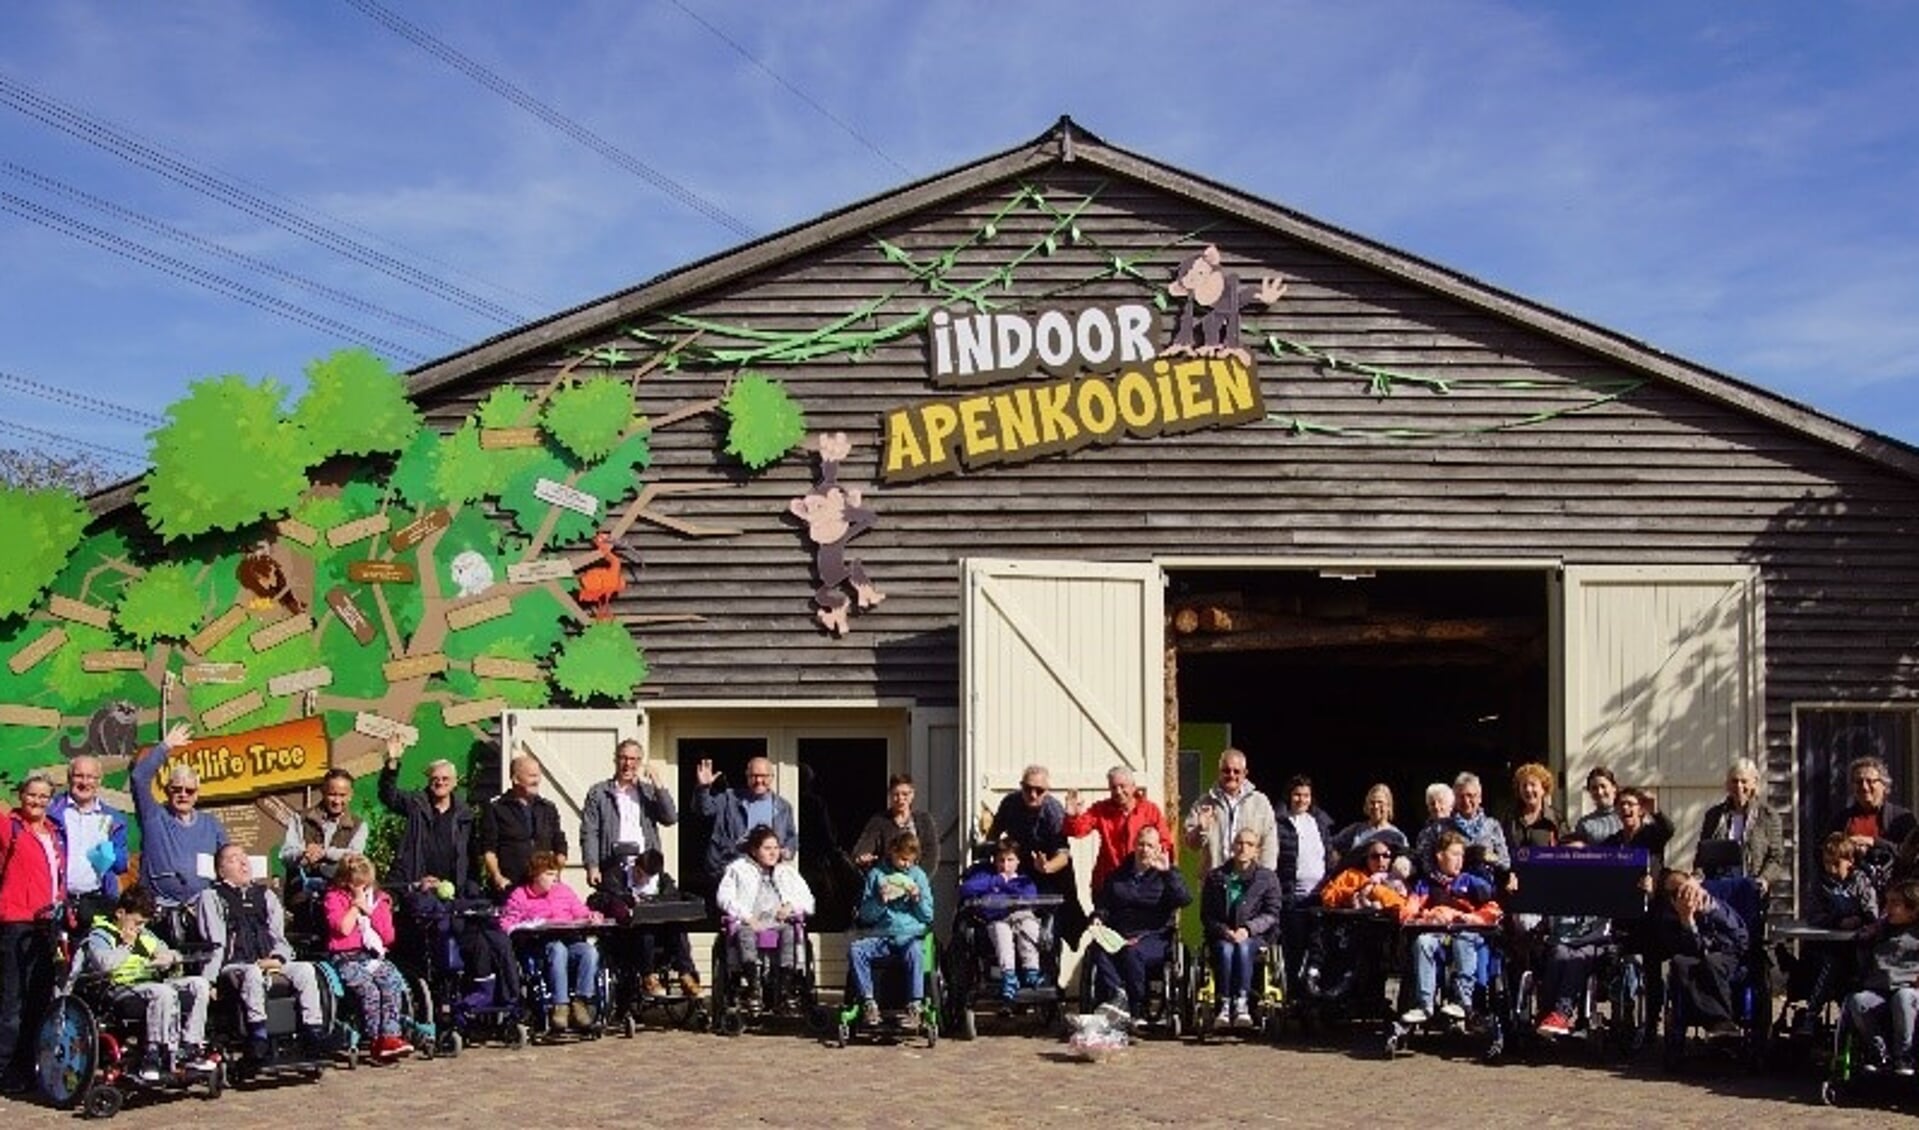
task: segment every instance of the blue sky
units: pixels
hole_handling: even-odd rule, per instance
[[[689,0],[553,4],[384,0],[391,10],[758,233],[769,232],[1033,138],[1066,112],[1104,139],[1427,258],[1911,444],[1919,439],[1919,9],[1897,0],[1808,3],[1265,3],[1227,9],[1116,0],[1047,3]],[[145,427],[22,393],[12,375],[157,414],[198,377],[234,372],[298,385],[301,367],[344,340],[176,278],[201,270],[427,358],[736,245],[741,236],[500,98],[343,0],[290,4],[192,0],[142,4],[65,1],[0,7],[0,419],[140,455]],[[458,303],[406,284],[120,158],[21,111],[48,101],[108,124],[222,186],[359,242],[468,296]],[[49,228],[81,224],[89,238],[171,257],[168,275]],[[209,245],[270,265],[276,276],[219,256]],[[129,213],[200,242],[156,233]]]

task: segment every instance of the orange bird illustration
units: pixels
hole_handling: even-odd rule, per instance
[[[579,580],[578,599],[582,606],[592,606],[596,619],[611,619],[610,604],[625,588],[625,564],[639,566],[640,558],[619,546],[615,546],[607,533],[596,534],[594,543],[597,559],[577,569]]]

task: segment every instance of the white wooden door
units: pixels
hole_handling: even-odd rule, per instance
[[[589,893],[581,851],[580,822],[586,794],[593,784],[612,777],[615,748],[629,738],[648,750],[648,722],[646,712],[633,709],[576,710],[513,710],[504,714],[499,792],[507,788],[511,758],[524,750],[539,759],[544,773],[541,794],[557,805],[569,850],[563,878],[583,896]],[[669,870],[677,862],[668,857]],[[660,845],[670,853],[671,844]]]
[[[1763,714],[1763,600],[1758,570],[1749,566],[1566,567],[1559,621],[1563,631],[1563,743],[1568,793],[1577,793],[1592,766],[1609,765],[1623,786],[1649,786],[1677,829],[1666,859],[1674,866],[1689,866],[1705,810],[1723,797],[1725,772],[1733,757],[1750,756],[1764,767]],[[1776,810],[1787,804],[1790,790],[1770,781],[1766,796]],[[1585,808],[1582,797],[1568,806],[1575,816]]]

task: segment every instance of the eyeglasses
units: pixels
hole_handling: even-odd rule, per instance
[[[1369,859],[1390,859],[1392,856],[1392,852],[1388,850],[1381,850],[1377,851],[1369,851],[1366,857]]]
[[[1876,776],[1861,776],[1852,779],[1852,783],[1856,786],[1864,786],[1868,787],[1882,785],[1886,783],[1884,779]]]
[[[166,787],[167,793],[171,795],[178,795],[191,796],[197,794],[198,788],[193,786],[175,785],[170,785]]]
[[[1219,770],[1220,776],[1241,777],[1245,776],[1247,771],[1242,768],[1223,768]]]
[[[1025,795],[1040,796],[1045,795],[1048,791],[1048,787],[1044,785],[1022,784],[1020,789]]]
[[[749,773],[746,775],[748,780],[771,780],[773,775],[770,773]]]

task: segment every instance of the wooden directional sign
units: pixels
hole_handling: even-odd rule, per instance
[[[386,532],[392,523],[386,514],[377,514],[331,527],[325,534],[329,545],[336,549],[365,539]]]
[[[62,619],[85,624],[103,630],[109,628],[111,623],[111,611],[58,595],[55,595],[50,598],[48,609],[52,614]]]
[[[348,563],[347,574],[349,580],[358,583],[371,583],[375,584],[396,583],[410,584],[417,582],[417,574],[413,565],[404,562],[371,560],[355,560]]]
[[[599,505],[598,500],[591,495],[551,479],[538,478],[535,485],[534,494],[541,501],[589,516],[597,515]]]
[[[409,745],[417,743],[419,739],[417,728],[384,716],[368,712],[360,712],[355,716],[354,731],[381,740],[397,737]]]
[[[61,713],[55,709],[13,704],[0,704],[0,725],[26,726],[50,729],[57,728],[61,725]]]
[[[143,669],[146,663],[146,657],[144,653],[132,650],[104,650],[82,654],[82,670],[89,673],[104,673],[118,671],[135,671]]]
[[[412,522],[391,533],[387,542],[393,552],[401,552],[416,546],[434,533],[447,528],[451,523],[451,513],[444,507],[435,507],[422,514]]]
[[[275,523],[276,531],[282,536],[303,545],[311,547],[319,540],[320,534],[313,526],[293,518],[284,518]]]
[[[64,628],[55,628],[16,652],[8,660],[9,670],[16,675],[23,674],[65,644],[68,638]]]
[[[265,651],[313,630],[314,623],[310,615],[302,614],[284,619],[254,632],[249,638],[249,645],[256,651]]]
[[[575,569],[571,562],[562,558],[541,558],[536,560],[512,564],[506,569],[509,582],[517,584],[534,584],[552,580],[564,580],[573,576]]]
[[[547,677],[545,669],[536,662],[479,655],[472,660],[471,669],[474,676],[481,678],[491,678],[525,682],[543,682]]]
[[[265,705],[265,698],[257,688],[202,711],[200,724],[209,729],[219,729],[234,720],[256,711]]]
[[[389,684],[442,673],[448,668],[448,658],[442,653],[432,653],[389,661],[383,665],[383,671]]]
[[[504,698],[495,697],[471,702],[444,705],[442,717],[445,726],[454,727],[490,718],[496,718],[506,710],[508,705]]]
[[[537,427],[515,427],[511,428],[481,428],[479,436],[480,447],[485,450],[536,447],[541,445],[543,441],[540,431]]]
[[[327,592],[325,599],[328,606],[362,646],[369,644],[376,638],[377,632],[372,622],[365,613],[354,601],[351,593],[343,587],[337,586]]]
[[[243,682],[246,677],[246,664],[235,662],[215,663],[188,663],[182,669],[181,676],[188,686],[234,684]]]
[[[247,611],[239,605],[234,605],[208,624],[187,643],[192,651],[204,655],[244,623],[247,618]]]
[[[333,681],[333,671],[328,666],[318,666],[288,673],[271,678],[268,683],[268,693],[276,697],[284,697],[330,686]]]
[[[446,621],[449,629],[456,631],[508,615],[513,611],[511,598],[502,596],[451,608],[446,613]]]

